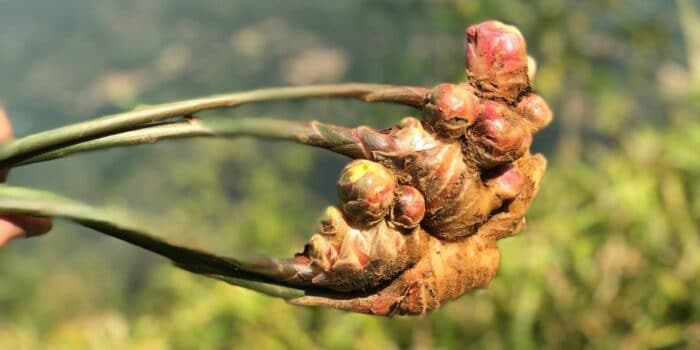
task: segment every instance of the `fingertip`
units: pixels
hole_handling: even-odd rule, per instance
[[[23,227],[26,233],[27,237],[42,235],[50,231],[53,227],[53,223],[50,218],[42,217],[20,217],[20,226]]]
[[[13,134],[10,122],[4,106],[0,105],[0,143],[6,142],[13,138]]]
[[[23,228],[22,228],[16,223],[7,219],[3,217],[0,220],[0,248],[4,245],[9,241],[15,239],[24,235],[25,233]]]
[[[0,246],[4,244],[8,241],[22,237],[31,237],[44,234],[50,231],[53,225],[52,221],[48,218],[43,217],[21,216],[0,216]]]

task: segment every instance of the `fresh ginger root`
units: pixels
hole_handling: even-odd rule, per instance
[[[535,196],[546,167],[545,157],[529,153],[533,133],[545,127],[552,119],[551,111],[542,98],[531,90],[525,41],[517,29],[495,20],[467,27],[466,63],[468,83],[438,85],[424,98],[422,121],[409,116],[391,130],[377,131],[367,127],[333,131],[334,141],[328,143],[330,132],[318,126],[315,138],[302,140],[359,158],[345,167],[338,183],[340,206],[328,208],[319,231],[293,260],[280,262],[275,277],[292,286],[321,288],[289,302],[300,305],[323,306],[376,315],[423,314],[473,289],[487,287],[497,272],[499,263],[497,240],[517,234],[525,226],[524,214]]]
[[[467,83],[441,84],[431,89],[403,86],[359,94],[367,102],[381,101],[407,104],[422,109],[422,118],[408,117],[391,129],[379,131],[365,126],[350,128],[314,122],[284,122],[285,128],[260,125],[241,134],[290,140],[344,154],[354,159],[343,171],[338,182],[339,205],[328,208],[318,230],[301,252],[286,261],[263,257],[248,261],[224,257],[168,243],[160,239],[99,220],[88,221],[81,219],[82,224],[169,258],[178,266],[189,271],[229,282],[280,297],[298,305],[331,307],[344,310],[377,315],[420,314],[433,310],[471,290],[487,287],[497,272],[499,264],[498,240],[519,233],[525,225],[524,215],[535,197],[546,166],[546,158],[529,152],[533,134],[551,122],[552,114],[545,101],[531,89],[530,80],[534,72],[532,59],[527,56],[525,40],[516,28],[493,20],[467,27],[466,69]],[[292,288],[294,295],[275,292],[267,287]]]

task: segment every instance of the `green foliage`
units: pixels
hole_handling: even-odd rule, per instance
[[[0,94],[20,135],[137,105],[270,85],[346,81],[429,84],[462,79],[462,28],[490,17],[512,22],[521,28],[540,67],[534,84],[553,106],[555,123],[536,137],[536,146],[551,162],[524,234],[501,242],[502,267],[491,288],[464,297],[423,318],[380,319],[328,310],[305,309],[175,270],[159,259],[116,241],[62,223],[46,238],[12,244],[0,252],[0,348],[120,348],[409,349],[446,348],[655,348],[700,346],[700,161],[699,93],[700,89],[700,22],[691,2],[587,1],[314,1],[125,1],[119,2],[66,0],[48,5],[25,1],[0,1]],[[299,146],[265,142],[200,140],[160,144],[88,155],[16,170],[10,182],[51,190],[98,204],[108,204],[141,211],[170,239],[229,255],[261,252],[285,257],[302,248],[324,206],[336,202],[334,183],[345,159]],[[366,123],[383,128],[404,117],[405,109],[388,106],[363,106],[356,102],[316,101],[241,108],[227,114],[325,120],[347,125]]]

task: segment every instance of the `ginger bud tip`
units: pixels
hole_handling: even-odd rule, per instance
[[[510,154],[516,158],[523,154],[530,145],[532,139],[529,132],[507,109],[507,107],[492,101],[484,101],[482,109],[482,113],[474,126],[470,129],[471,141],[487,149],[492,156],[498,157]]]
[[[437,132],[446,137],[454,138],[462,136],[468,127],[473,124],[478,115],[479,109],[479,100],[472,92],[471,87],[467,84],[449,84],[445,83],[438,85],[432,90],[428,104],[424,108],[424,119],[430,123]]]
[[[396,187],[396,181],[390,170],[378,163],[366,160],[355,160],[345,167],[337,184],[341,208],[351,222],[365,226],[375,224],[386,215],[394,199],[394,191]]]
[[[475,25],[469,26],[466,30],[467,41],[466,60],[466,66],[469,71],[477,76],[486,76],[492,73],[506,73],[517,72],[526,69],[528,61],[526,50],[526,44],[524,38],[521,33],[516,27],[504,24],[498,21],[487,21]]]
[[[416,188],[409,186],[399,186],[396,192],[397,193],[394,205],[391,212],[391,221],[395,224],[400,227],[409,229],[417,227],[423,219],[425,212],[425,201],[423,195]]]

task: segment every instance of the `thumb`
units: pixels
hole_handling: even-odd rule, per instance
[[[13,139],[14,136],[12,130],[10,122],[4,107],[0,105],[0,144],[8,142]],[[7,176],[8,170],[4,169],[0,169],[0,182],[3,182]]]

